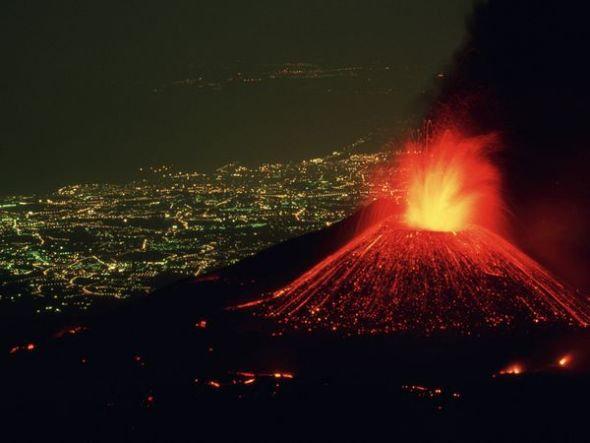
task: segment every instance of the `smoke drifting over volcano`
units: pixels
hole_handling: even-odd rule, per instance
[[[566,0],[560,2],[531,0],[495,0],[478,3],[467,29],[468,33],[463,49],[459,51],[440,83],[431,115],[435,120],[442,114],[461,109],[460,121],[474,134],[499,132],[508,148],[497,154],[503,172],[507,203],[514,216],[511,225],[515,242],[577,287],[590,290],[590,275],[587,271],[590,265],[590,185],[590,152],[588,139],[589,67],[585,56],[590,38],[590,29],[587,24],[590,8],[586,2]]]

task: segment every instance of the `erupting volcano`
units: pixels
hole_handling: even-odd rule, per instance
[[[539,265],[495,232],[501,224],[500,174],[487,155],[495,140],[493,136],[466,137],[453,130],[444,130],[423,146],[410,142],[390,181],[405,194],[405,202],[398,213],[393,213],[359,235],[335,253],[320,262],[285,287],[261,298],[239,306],[276,321],[284,327],[302,330],[338,330],[348,334],[408,332],[426,335],[444,331],[469,334],[485,329],[551,323],[585,326],[590,322],[590,307]]]

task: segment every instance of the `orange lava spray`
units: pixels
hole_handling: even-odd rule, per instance
[[[397,171],[399,185],[406,193],[406,205],[402,221],[409,227],[415,229],[446,232],[459,232],[473,225],[479,225],[497,231],[501,225],[502,203],[500,191],[500,174],[489,158],[490,150],[495,146],[497,138],[494,134],[474,137],[463,136],[458,130],[447,129],[437,134],[424,146],[414,142],[408,143],[405,154],[401,157]]]

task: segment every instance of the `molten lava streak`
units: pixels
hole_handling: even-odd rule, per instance
[[[348,334],[390,333],[402,331],[428,335],[442,330],[468,334],[480,329],[555,322],[585,327],[590,321],[590,307],[555,279],[539,265],[493,231],[500,219],[499,173],[486,157],[486,149],[493,140],[491,136],[466,138],[454,131],[446,131],[435,137],[422,152],[413,143],[402,158],[395,181],[406,192],[407,204],[400,216],[393,214],[365,231],[332,255],[324,259],[287,286],[266,296],[238,307],[252,309],[254,313],[274,320],[286,328],[310,331],[316,329],[340,330]]]

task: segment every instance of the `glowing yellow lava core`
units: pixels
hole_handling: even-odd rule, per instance
[[[448,130],[437,137],[426,147],[411,145],[406,156],[402,162],[405,177],[404,184],[407,200],[403,221],[410,227],[424,230],[450,232],[459,232],[473,224],[494,225],[500,204],[499,191],[499,173],[486,156],[486,148],[491,142],[491,137],[464,137],[460,133]]]
[[[442,167],[428,170],[414,176],[408,187],[408,203],[404,217],[404,221],[407,225],[421,229],[436,231],[462,231],[469,223],[470,215],[473,210],[473,196],[461,195],[461,170],[449,170]]]

